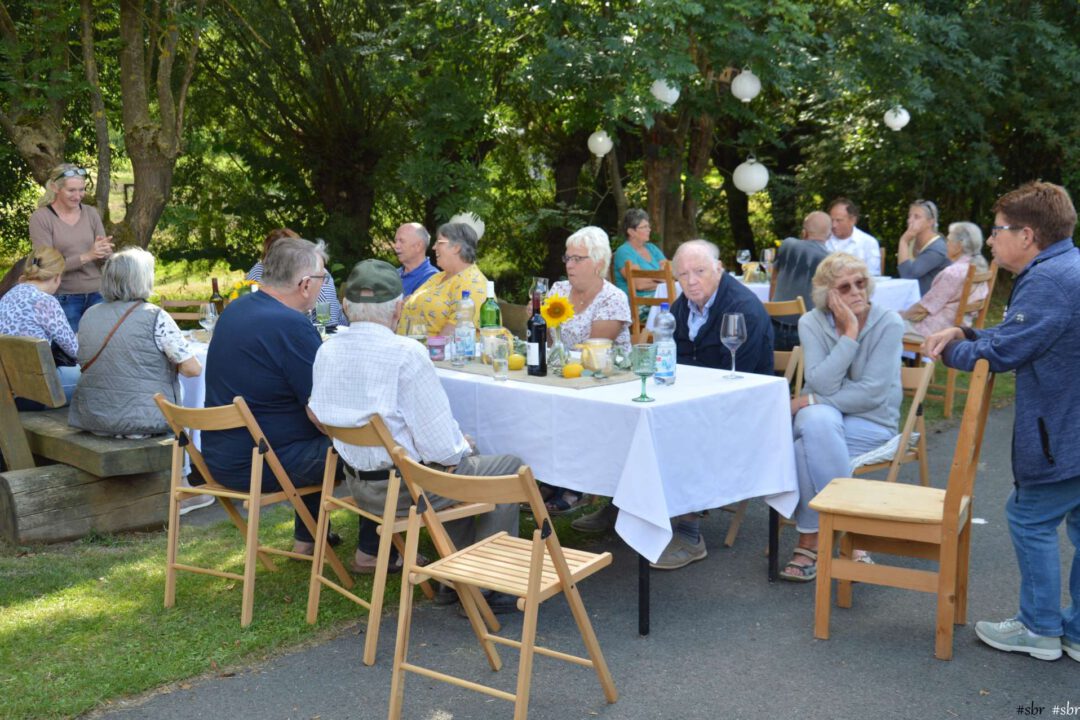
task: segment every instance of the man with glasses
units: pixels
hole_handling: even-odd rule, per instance
[[[206,362],[206,407],[230,404],[237,395],[244,398],[293,483],[298,487],[321,484],[328,439],[310,418],[306,406],[312,390],[312,366],[322,341],[308,314],[316,303],[327,273],[324,265],[328,259],[323,242],[314,243],[300,238],[283,237],[274,243],[265,256],[260,291],[242,296],[228,305],[215,326]],[[246,429],[202,433],[202,451],[215,479],[228,487],[247,489],[250,479],[252,440]],[[311,534],[297,516],[294,523],[295,552],[310,554],[315,546]],[[320,495],[316,493],[302,497],[313,518],[318,516]],[[263,475],[263,492],[280,491],[275,475],[267,470]]]
[[[417,222],[410,222],[398,226],[392,246],[401,266],[398,270],[403,286],[403,296],[405,300],[439,270],[428,260],[427,253],[430,243],[430,235],[423,225]]]
[[[872,276],[881,276],[883,267],[880,245],[875,238],[856,226],[859,216],[858,206],[847,197],[840,197],[833,200],[827,208],[831,221],[832,231],[826,245],[828,252],[845,252],[863,260]]]
[[[994,373],[1015,371],[1016,398],[1012,458],[1014,489],[1006,504],[1006,515],[1020,570],[1019,614],[1001,622],[977,622],[975,629],[980,640],[1001,651],[1025,653],[1042,660],[1056,660],[1064,652],[1080,663],[1080,444],[1074,440],[1080,424],[1080,383],[1075,382],[1080,359],[1080,254],[1072,238],[1077,220],[1076,210],[1065,188],[1050,183],[1032,182],[1001,197],[994,206],[995,217],[989,244],[999,265],[1017,275],[1002,323],[980,331],[966,327],[947,328],[927,338],[923,351],[949,366],[970,371],[978,359],[987,359]],[[1061,608],[1061,556],[1058,531],[1063,519],[1074,548],[1069,587],[1071,607]]]

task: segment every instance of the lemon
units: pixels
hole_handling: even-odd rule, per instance
[[[571,363],[564,366],[562,374],[564,378],[576,378],[581,377],[584,368],[582,364],[578,363]]]
[[[508,370],[520,370],[524,368],[526,361],[525,356],[515,353],[509,356],[508,361]]]

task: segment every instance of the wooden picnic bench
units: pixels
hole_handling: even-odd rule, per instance
[[[48,342],[37,338],[0,336],[0,450],[3,454],[4,471],[0,473],[0,536],[12,544],[46,543],[80,538],[93,531],[111,532],[162,527],[167,517],[170,457],[169,437],[161,436],[139,440],[100,437],[68,426],[68,410]],[[38,402],[49,408],[43,411],[18,412],[14,400],[15,396]]]

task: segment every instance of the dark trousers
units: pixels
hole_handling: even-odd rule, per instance
[[[789,324],[773,319],[772,322],[774,338],[774,350],[779,351],[790,351],[796,346],[800,344],[797,324]]]

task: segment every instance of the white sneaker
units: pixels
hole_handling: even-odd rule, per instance
[[[975,630],[979,639],[993,648],[1008,652],[1024,652],[1037,659],[1051,661],[1056,660],[1062,656],[1062,643],[1060,638],[1035,635],[1018,619],[1014,618],[996,623],[981,621],[976,623]],[[1071,651],[1069,657],[1074,657]]]
[[[1063,636],[1061,639],[1062,650],[1072,659],[1080,662],[1080,641],[1074,642]]]
[[[184,498],[180,502],[180,507],[179,514],[184,515],[195,510],[210,506],[215,503],[215,497],[210,495],[195,495]]]
[[[702,560],[707,556],[707,552],[703,536],[699,535],[697,542],[693,544],[688,543],[675,534],[656,563],[650,563],[650,567],[660,570],[675,570],[686,566],[696,561]]]

